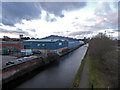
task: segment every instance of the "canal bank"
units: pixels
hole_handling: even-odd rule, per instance
[[[81,47],[74,51],[60,58],[55,62],[49,65],[42,70],[38,70],[36,75],[35,75],[31,78],[25,81],[17,86],[16,89],[21,88],[26,88],[24,89],[31,88],[70,88],[71,85],[75,75],[76,75],[77,72],[82,60],[83,60],[83,59],[88,47],[84,46],[81,46]]]
[[[24,75],[32,72],[32,71],[36,69],[41,67],[42,68],[47,65],[51,63],[50,62],[49,60],[51,59],[47,60],[49,59],[42,60],[45,58],[38,57],[36,58],[35,58],[32,60],[28,61],[24,63],[18,64],[20,65],[15,65],[11,67],[7,68],[4,68],[2,71],[2,77],[3,75],[2,80],[3,88],[6,88],[6,86],[9,87],[9,82],[10,84],[13,80],[13,83],[15,79],[16,81],[18,78],[22,78],[22,76],[26,76]],[[70,50],[67,52],[66,52],[59,57],[61,57],[65,55],[66,55],[74,50],[75,50],[80,47],[80,46],[75,48],[71,50]],[[50,57],[53,59],[55,59],[51,61],[53,61],[56,60],[57,58]]]
[[[86,64],[86,60],[88,56],[88,50],[87,50],[85,55],[82,61],[76,74],[74,78],[72,83],[71,88],[82,88],[80,87],[79,86],[80,82],[82,84],[84,81],[86,83],[85,79],[86,81],[86,75],[85,74],[83,75],[84,72],[83,71],[87,72],[84,70],[86,70],[85,66]],[[82,78],[82,82],[81,80]],[[87,67],[87,69],[88,69],[88,68]],[[85,87],[84,86],[84,88],[85,88]]]

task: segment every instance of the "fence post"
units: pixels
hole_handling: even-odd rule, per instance
[[[92,82],[91,90],[93,90],[93,84]]]

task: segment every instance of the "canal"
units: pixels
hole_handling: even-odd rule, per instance
[[[24,82],[18,86],[16,87],[19,88],[69,88],[71,85],[75,75],[77,71],[84,56],[88,47],[88,44],[85,45],[72,52],[67,55],[62,57],[58,60],[52,64],[48,66],[48,67],[41,71],[37,74],[28,80]]]

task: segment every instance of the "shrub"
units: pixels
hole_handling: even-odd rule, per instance
[[[68,52],[69,51],[68,47],[67,49],[62,50],[62,53]]]
[[[89,45],[90,49],[90,55],[94,56],[95,57],[100,60],[102,60],[104,55],[105,54],[110,51],[114,49],[113,48],[114,44],[112,40],[108,38],[105,34],[99,34],[96,36],[91,40]]]
[[[101,66],[100,67],[102,72],[104,72],[106,74],[107,82],[111,84],[110,85],[113,87],[116,87],[117,85],[116,81],[117,83],[118,68],[118,56],[117,49],[117,45],[116,41],[111,39],[104,34],[101,33],[99,34],[93,38],[91,40],[89,44],[89,55],[95,58],[96,58],[96,61],[97,59],[100,64],[101,62]]]

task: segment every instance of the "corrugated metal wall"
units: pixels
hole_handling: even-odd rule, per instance
[[[68,42],[68,47],[69,49],[73,49],[73,48],[78,46],[84,43],[85,42],[81,41],[69,40],[67,38],[55,36],[50,36],[43,39],[58,39],[67,40]]]
[[[24,40],[23,45],[25,49],[25,46],[30,46],[30,49],[52,49],[53,50],[62,48],[67,47],[68,47],[68,42],[67,41],[63,41],[49,42],[29,42],[25,41]],[[60,46],[59,43],[62,43]]]
[[[68,44],[68,48],[71,49],[80,45],[80,42],[78,41],[69,41]]]

